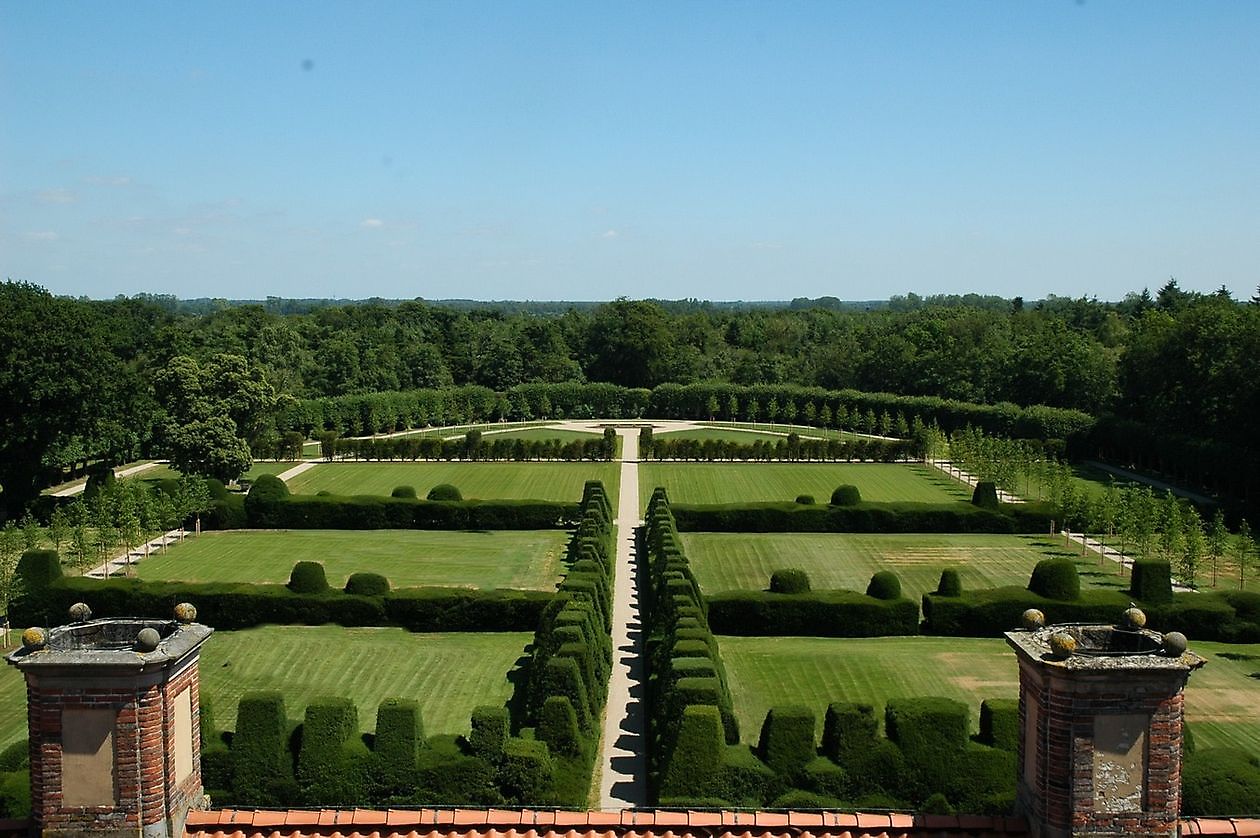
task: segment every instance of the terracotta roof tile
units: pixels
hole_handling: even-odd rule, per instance
[[[784,813],[766,812],[755,812],[754,824],[759,827],[786,827],[788,824],[788,815]]]
[[[798,827],[803,828],[824,826],[823,815],[819,812],[797,812],[793,811],[788,813],[788,825],[792,827]]]
[[[1249,836],[1249,838],[1256,836],[1260,836],[1260,819],[1248,819],[1244,820],[1234,820],[1237,836]]]

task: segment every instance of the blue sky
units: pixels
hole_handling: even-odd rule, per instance
[[[0,274],[71,294],[172,293],[180,296],[603,299],[619,296],[773,299],[827,295],[859,300],[913,292],[1118,297],[1176,276],[1182,287],[1251,296],[1260,280],[1260,3],[1064,2],[909,3],[777,2],[38,3],[0,0]]]

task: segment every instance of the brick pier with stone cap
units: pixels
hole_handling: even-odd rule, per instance
[[[1020,809],[1036,838],[1100,836],[1168,836],[1177,835],[1183,734],[1183,689],[1191,672],[1205,664],[1204,659],[1187,650],[1185,637],[1179,634],[1161,635],[1143,628],[1145,617],[1136,609],[1129,609],[1120,625],[1043,625],[1039,611],[1026,613],[1026,629],[1004,635],[1019,659],[1021,738],[1017,792]]]
[[[199,687],[198,664],[200,647],[213,630],[195,622],[195,610],[186,604],[177,606],[175,619],[92,619],[86,606],[79,604],[71,608],[71,623],[50,629],[27,629],[22,647],[5,657],[24,674],[27,686],[33,825],[37,834],[52,838],[86,835],[119,838],[171,838],[182,834],[188,810],[204,800],[200,772]]]

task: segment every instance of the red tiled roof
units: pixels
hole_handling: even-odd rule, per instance
[[[680,811],[625,810],[619,811],[577,811],[514,809],[443,809],[339,810],[221,810],[189,812],[183,838],[983,838],[1027,835],[1028,824],[1021,818],[962,815],[913,815],[896,813]],[[1260,819],[1218,819],[1198,818],[1181,821],[1182,835],[1260,837]]]

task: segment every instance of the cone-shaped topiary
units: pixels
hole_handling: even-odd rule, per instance
[[[1031,575],[1028,590],[1047,598],[1062,601],[1070,601],[1078,599],[1080,594],[1080,583],[1078,570],[1074,562],[1066,557],[1056,559],[1045,559],[1038,562]]]
[[[811,589],[810,578],[805,570],[797,568],[775,570],[772,574],[770,581],[770,591],[777,593],[790,594],[808,593]]]
[[[1170,566],[1167,561],[1152,559],[1134,561],[1132,568],[1130,595],[1137,599],[1149,604],[1159,604],[1171,602],[1173,597]]]
[[[958,570],[950,568],[942,571],[938,584],[936,594],[942,596],[957,597],[962,595],[962,586]]]
[[[861,503],[861,496],[858,487],[848,484],[842,484],[833,491],[831,498],[831,505],[838,506],[852,506]]]
[[[576,712],[569,698],[565,696],[549,696],[544,702],[537,729],[537,737],[548,744],[550,751],[558,754],[577,755],[581,748],[581,739]]]
[[[790,777],[815,758],[816,750],[814,739],[815,715],[808,707],[792,705],[773,707],[769,710],[762,726],[758,749],[759,755],[766,764],[778,774]]]
[[[321,563],[309,561],[299,561],[294,566],[288,584],[289,589],[297,593],[320,593],[329,590],[324,567]]]
[[[662,798],[685,797],[703,797],[722,768],[722,756],[725,749],[721,716],[717,707],[706,705],[689,705],[683,710],[674,746],[662,774],[659,794]]]
[[[901,584],[896,574],[890,571],[879,571],[873,575],[866,591],[866,595],[883,600],[894,600],[901,598]]]
[[[979,481],[975,487],[972,498],[971,503],[976,506],[986,508],[997,508],[999,504],[997,489],[995,483],[991,481]]]
[[[497,762],[502,756],[504,747],[509,737],[510,722],[507,707],[484,705],[475,708],[472,713],[471,722],[471,730],[468,741],[470,751],[473,755],[491,762]]]
[[[414,499],[418,497],[417,492],[414,486],[406,485],[400,485],[393,488],[390,497],[408,499]]]
[[[444,483],[436,485],[427,493],[427,499],[431,501],[460,501],[463,499],[460,490],[453,485]]]

